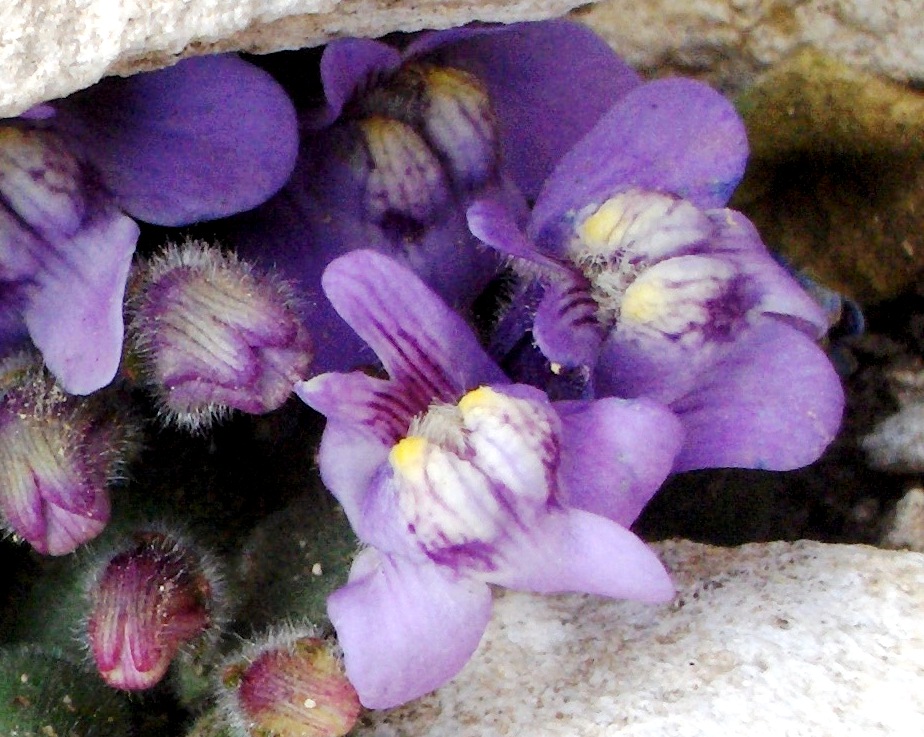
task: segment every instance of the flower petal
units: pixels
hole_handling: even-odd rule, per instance
[[[412,272],[395,261],[372,251],[355,251],[334,261],[325,271],[322,282],[325,293],[338,312],[377,354],[391,377],[402,385],[410,395],[414,391],[429,404],[435,400],[455,401],[464,390],[488,383],[507,383],[507,379],[480,346],[475,335],[462,318],[450,309]]]
[[[436,30],[424,30],[411,36],[410,41],[403,50],[403,57],[405,61],[417,61],[429,56],[435,57],[441,50],[461,41],[466,41],[479,36],[500,33],[506,33],[519,24],[507,24],[473,23],[465,26]]]
[[[474,202],[468,209],[466,215],[469,229],[480,241],[505,255],[520,259],[525,262],[524,267],[537,267],[541,273],[549,278],[560,276],[566,278],[570,277],[571,271],[561,263],[537,250],[518,225],[513,213],[504,203],[491,199],[483,198]]]
[[[594,397],[612,396],[626,398],[647,397],[667,405],[694,388],[702,366],[713,360],[716,348],[708,344],[699,350],[689,351],[677,342],[662,334],[639,335],[627,330],[617,330],[610,333],[601,347],[592,378]]]
[[[233,56],[210,56],[184,60],[170,68],[123,79],[112,78],[56,104],[55,126],[76,140],[122,208],[139,219],[162,225],[174,226],[225,216],[252,208],[266,200],[286,182],[294,166],[299,142],[295,109],[281,87],[265,72]]]
[[[577,509],[569,509],[548,515],[532,530],[531,547],[520,543],[514,554],[507,556],[508,565],[484,579],[490,582],[514,589],[546,593],[586,593],[656,603],[671,600],[674,588],[663,566],[649,547],[626,528],[606,518]]]
[[[138,233],[137,225],[117,210],[110,195],[99,187],[58,134],[41,128],[0,125],[0,293],[4,307],[20,319],[5,314],[3,342],[15,341],[20,327],[25,326],[53,372],[68,392],[86,394],[112,381],[120,359],[123,329],[122,304],[126,278]]]
[[[393,382],[369,376],[360,372],[344,373],[326,373],[296,384],[295,391],[304,402],[333,421],[348,421],[366,428],[371,435],[381,438],[384,443],[392,444],[405,434],[413,417],[427,406],[409,405],[395,388]]]
[[[667,259],[643,271],[626,290],[620,301],[617,321],[601,348],[593,379],[598,395],[628,397],[646,396],[667,404],[691,391],[699,383],[701,372],[720,360],[751,327],[753,322],[765,319],[755,307],[759,298],[749,280],[737,273],[735,266],[723,257],[692,255]]]
[[[695,390],[672,404],[686,431],[686,440],[675,463],[674,471],[714,467],[737,467],[788,471],[806,465],[817,459],[834,438],[842,417],[844,397],[839,378],[824,352],[799,330],[773,320],[766,320],[728,354],[702,375]]]
[[[537,310],[533,327],[533,335],[540,350],[551,361],[568,368],[594,366],[604,337],[603,329],[597,318],[597,305],[591,295],[589,285],[582,275],[576,273],[569,275],[568,281],[556,281],[548,286]]]
[[[640,77],[619,59],[602,39],[585,26],[566,20],[514,24],[494,33],[478,32],[446,37],[432,54],[433,61],[472,72],[487,85],[499,121],[503,157],[508,169],[527,198],[534,200],[542,184],[557,162],[603,115],[620,97],[640,83]]]
[[[699,82],[683,79],[662,79],[643,85],[626,94],[560,161],[545,183],[535,206],[530,230],[543,248],[554,248],[563,241],[566,216],[592,203],[598,204],[619,191],[632,187],[670,193],[686,199],[701,208],[723,207],[743,173],[747,155],[747,144],[744,126],[732,105],[717,92]]]
[[[319,454],[319,463],[323,482],[343,506],[353,528],[365,543],[374,542],[366,533],[368,522],[377,523],[368,513],[368,498],[374,496],[383,480],[381,470],[385,466],[389,450],[407,431],[413,417],[426,409],[426,405],[410,405],[396,383],[354,372],[348,374],[328,373],[297,384],[295,390],[301,399],[329,419],[323,433]]]
[[[561,402],[554,405],[562,420],[562,450],[560,471],[563,489],[569,490],[567,505],[606,517],[626,527],[631,525],[671,471],[683,439],[683,429],[677,417],[664,406],[646,399],[632,401],[613,398],[606,398],[590,402]]]
[[[398,69],[401,63],[401,55],[397,50],[376,40],[355,38],[346,38],[332,40],[325,48],[320,63],[321,80],[324,88],[325,106],[302,116],[303,123],[308,130],[318,130],[332,124],[340,115],[344,107],[354,94],[375,83],[380,76],[392,73]]]
[[[596,305],[591,297],[586,279],[581,274],[537,250],[517,225],[512,213],[500,202],[483,198],[470,206],[466,214],[471,232],[487,245],[515,259],[520,273],[527,279],[536,276],[545,286],[530,290],[528,285],[522,287],[498,322],[492,340],[492,349],[506,354],[530,327],[544,355],[554,362],[570,367],[593,365],[603,337],[596,318]],[[531,304],[541,292],[538,306]]]
[[[134,221],[104,205],[99,213],[85,224],[74,236],[49,248],[28,295],[23,314],[32,341],[41,352],[46,364],[66,391],[76,394],[88,394],[106,385],[113,379],[120,363],[124,330],[122,311],[124,292],[139,230]]]
[[[381,467],[386,463],[390,447],[355,423],[347,421],[329,420],[323,433],[318,453],[318,462],[324,484],[341,504],[354,530],[362,526],[363,505],[369,490]]]
[[[829,325],[828,315],[823,307],[810,296],[785,268],[775,261],[763,244],[755,227],[744,215],[732,210],[724,209],[708,212],[710,217],[717,226],[716,234],[710,245],[710,252],[720,252],[734,263],[742,273],[747,275],[761,296],[759,307],[765,313],[791,319],[811,337],[817,339],[823,336]]]
[[[17,349],[24,349],[28,343],[28,331],[23,320],[21,307],[22,295],[17,290],[0,283],[0,357],[7,355]]]
[[[378,554],[374,549],[367,549],[355,560],[348,584],[331,595],[328,600],[328,612],[343,650],[346,671],[365,708],[381,709],[397,706],[434,690],[457,674],[475,651],[490,618],[491,594],[487,585],[451,575],[435,565],[418,565]]]

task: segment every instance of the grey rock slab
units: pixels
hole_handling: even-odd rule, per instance
[[[317,45],[340,35],[380,36],[390,32],[450,27],[475,20],[509,22],[558,16],[582,5],[578,18],[592,26],[635,66],[652,70],[676,69],[701,74],[726,88],[740,88],[761,71],[804,45],[811,45],[844,61],[901,81],[924,81],[924,13],[919,0],[688,0],[608,0],[597,4],[576,0],[18,0],[0,5],[0,117],[18,114],[33,104],[65,95],[90,85],[109,74],[125,74],[166,66],[183,57],[210,52],[244,50],[259,53]]]
[[[907,405],[877,425],[869,434],[862,438],[861,445],[866,452],[870,463],[874,468],[891,471],[919,473],[924,470],[924,402],[915,402]]]
[[[885,375],[885,384],[898,406],[898,410],[877,424],[861,439],[860,444],[866,453],[869,464],[873,467],[882,470],[901,473],[919,473],[924,471],[924,367],[919,359],[912,359],[912,365],[904,366],[908,359],[900,358],[895,365],[887,369]]]
[[[920,0],[709,0],[606,0],[581,12],[581,18],[606,38],[634,66],[655,70],[669,68],[690,73],[697,72],[723,87],[738,89],[750,82],[757,73],[802,47],[811,46],[843,62],[901,81],[924,80],[924,8]]]
[[[581,3],[575,0],[3,0],[0,9],[0,118],[16,115],[39,102],[61,97],[90,85],[107,75],[128,73],[167,66],[182,57],[212,52],[245,50],[259,53],[317,45],[337,36],[381,36],[391,32],[458,26],[474,20],[506,22],[559,16]]]
[[[811,542],[752,544],[727,550],[679,540],[655,545],[674,577],[679,592],[672,604],[659,607],[578,595],[547,597],[506,591],[497,593],[493,620],[474,658],[455,680],[431,696],[391,712],[374,713],[359,733],[364,737],[674,737],[737,735],[761,736],[920,737],[924,730],[924,554],[859,546],[840,546]]]
[[[911,488],[898,502],[880,542],[883,547],[911,550],[924,553],[924,489],[918,488]]]

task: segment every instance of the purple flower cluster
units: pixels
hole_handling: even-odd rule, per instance
[[[712,89],[688,80],[672,79],[640,85],[619,99],[594,128],[563,157],[542,187],[525,230],[521,230],[500,204],[483,199],[468,210],[471,227],[482,240],[505,253],[537,282],[539,288],[519,295],[507,318],[528,333],[553,370],[578,369],[586,376],[587,387],[595,396],[652,397],[671,407],[684,423],[685,441],[674,470],[732,466],[785,470],[808,464],[826,447],[839,423],[842,406],[841,388],[826,356],[814,343],[827,330],[827,314],[766,251],[753,226],[739,213],[723,207],[743,173],[747,152],[743,125],[731,105]]]
[[[662,602],[674,593],[668,577],[651,551],[624,527],[666,477],[680,442],[680,424],[668,410],[646,399],[551,402],[540,389],[510,381],[480,346],[469,326],[406,268],[372,251],[359,251],[336,260],[324,273],[324,289],[336,310],[377,354],[389,378],[358,373],[326,373],[298,385],[298,396],[329,418],[318,455],[324,482],[342,505],[360,539],[370,546],[355,560],[348,585],[329,598],[328,610],[344,651],[347,672],[367,708],[392,707],[435,688],[459,670],[477,646],[491,613],[489,584],[543,593],[576,591]],[[615,521],[574,508],[571,499],[592,489],[615,499],[625,514]]]
[[[291,173],[298,147],[295,110],[281,87],[267,73],[234,57],[212,57],[183,61],[173,68],[128,79],[111,79],[66,99],[34,109],[20,118],[0,122],[0,348],[21,343],[27,335],[42,354],[47,365],[67,392],[86,395],[112,382],[121,360],[123,335],[122,302],[139,229],[132,218],[159,225],[177,226],[233,214],[260,204],[283,185]]]
[[[492,197],[525,221],[527,200],[534,197],[547,173],[575,139],[587,131],[613,100],[638,79],[590,30],[563,21],[500,27],[468,28],[418,35],[402,51],[374,39],[342,39],[328,45],[319,63],[325,103],[299,112],[303,140],[294,174],[282,191],[264,206],[236,221],[228,239],[244,257],[279,269],[300,287],[312,309],[306,316],[316,340],[316,371],[345,370],[375,359],[326,301],[319,284],[324,268],[338,256],[358,248],[375,249],[407,265],[453,307],[464,313],[496,273],[501,260],[472,234],[466,222],[465,209],[477,198]],[[560,58],[574,59],[575,67],[562,68]]]
[[[142,373],[168,416],[190,429],[231,407],[258,414],[278,407],[292,391],[327,419],[318,454],[321,478],[343,508],[362,546],[345,585],[327,599],[347,675],[364,707],[387,708],[424,694],[454,676],[474,652],[491,615],[491,586],[543,593],[579,592],[656,602],[672,597],[670,576],[629,527],[670,473],[708,467],[792,469],[814,461],[835,436],[844,403],[839,379],[817,341],[827,329],[826,313],[771,256],[745,216],[724,207],[744,171],[747,147],[742,121],[722,95],[697,82],[675,79],[644,83],[587,29],[559,21],[420,34],[400,49],[378,41],[347,39],[330,43],[320,61],[323,103],[297,111],[269,75],[235,58],[186,61],[171,70],[105,84],[0,127],[0,344],[11,347],[30,337],[64,390],[85,395],[111,382],[122,359],[122,303],[139,228],[132,219],[171,227],[242,212],[224,224],[236,257],[196,244],[171,248],[138,270],[128,286],[129,333],[122,374]],[[109,576],[107,612],[129,607],[110,592],[141,590],[132,559]],[[475,301],[503,291],[496,314],[472,327]],[[101,646],[96,653],[122,674],[126,658]],[[205,615],[196,610],[181,638],[197,632]],[[7,405],[20,395],[0,384]],[[93,620],[100,643],[111,635]],[[167,667],[158,649],[157,678]]]

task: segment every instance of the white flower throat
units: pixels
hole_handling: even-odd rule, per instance
[[[407,64],[385,83],[353,101],[351,106],[368,160],[366,206],[371,217],[378,221],[392,213],[424,224],[438,217],[454,191],[470,193],[482,188],[495,173],[498,164],[499,144],[495,115],[486,88],[475,76],[460,70],[423,64]]]
[[[477,543],[489,543],[509,533],[510,527],[522,523],[544,505],[552,493],[557,465],[556,434],[545,408],[531,401],[510,396],[485,386],[467,393],[456,405],[435,405],[413,422],[408,435],[393,446],[389,458],[398,489],[398,506],[421,546],[428,552],[438,552],[456,546]]]
[[[591,295],[597,306],[597,318],[605,326],[612,329],[623,317],[638,320],[653,316],[658,300],[652,283],[639,283],[639,277],[655,263],[691,252],[694,247],[707,241],[714,229],[706,214],[687,201],[665,194],[631,189],[613,196],[602,203],[588,206],[576,214],[573,237],[568,245],[568,254],[573,263],[580,269],[591,284]]]

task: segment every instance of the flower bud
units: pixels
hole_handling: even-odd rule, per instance
[[[339,737],[348,733],[355,724],[361,709],[357,694],[347,678],[336,646],[320,637],[308,627],[272,634],[264,641],[230,659],[220,668],[221,696],[228,721],[237,727],[240,734],[252,737]]]
[[[104,529],[110,516],[109,484],[117,478],[133,446],[134,428],[108,408],[103,397],[83,398],[66,394],[35,358],[27,354],[17,354],[0,362],[0,508],[6,527],[44,554],[65,555],[96,536]]]
[[[182,647],[204,638],[219,620],[220,604],[220,581],[209,559],[172,535],[161,532],[141,532],[135,534],[131,543],[107,562],[91,586],[91,604],[87,627],[89,646],[98,670],[106,683],[115,688],[126,690],[142,690],[152,687],[164,676],[173,658]]]
[[[188,241],[180,246],[172,245],[145,265],[131,286],[129,335],[132,353],[130,365],[137,359],[140,373],[158,399],[163,414],[178,425],[195,431],[234,409],[260,415],[284,404],[295,382],[306,377],[312,359],[311,338],[299,318],[289,285],[254,269],[236,257],[199,241]]]

